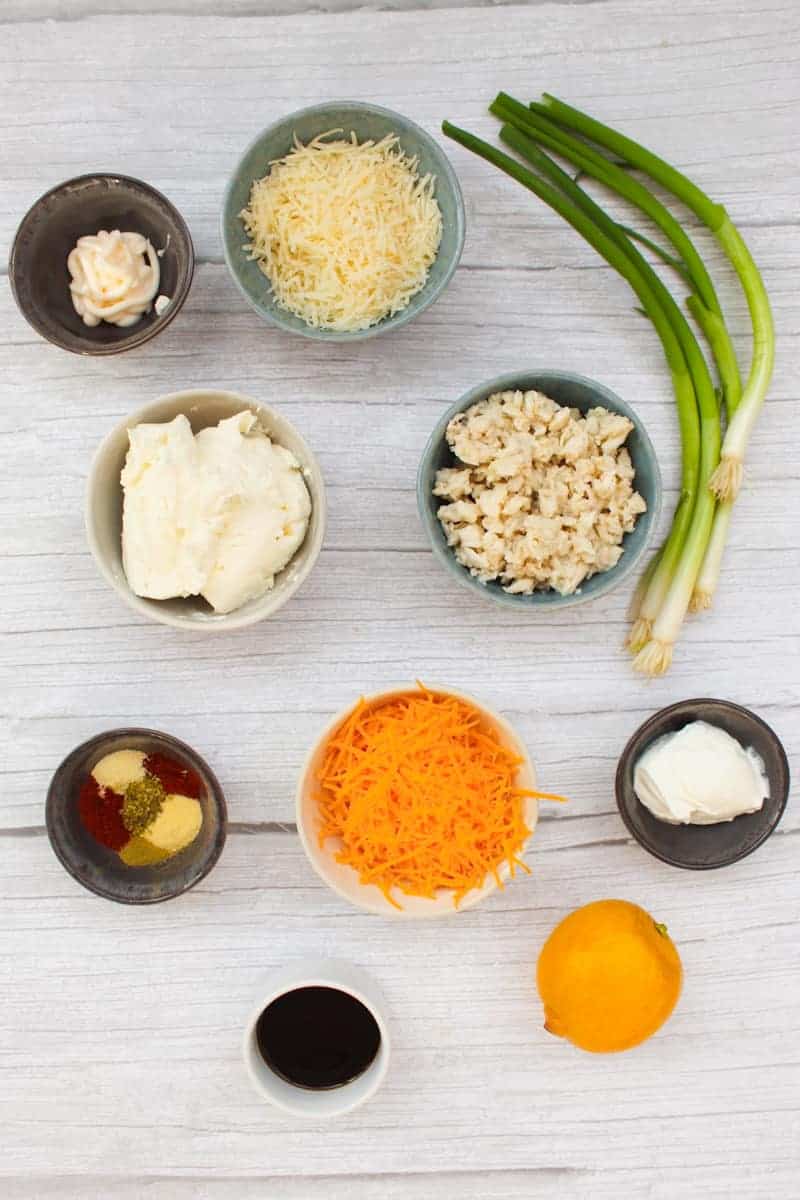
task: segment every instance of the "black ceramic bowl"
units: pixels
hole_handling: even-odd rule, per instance
[[[194,886],[210,872],[221,854],[226,837],[227,817],[225,798],[217,779],[202,758],[186,744],[166,734],[141,728],[127,728],[103,733],[81,744],[68,755],[55,772],[48,791],[46,805],[46,828],[53,849],[67,871],[83,886],[106,899],[129,904],[150,904],[174,898]],[[203,812],[203,823],[197,838],[181,852],[159,863],[145,867],[126,866],[116,853],[95,840],[84,828],[79,816],[77,800],[80,787],[97,762],[106,755],[122,749],[142,750],[148,753],[160,752],[197,773],[204,785],[200,800]]]
[[[181,215],[161,193],[141,181],[120,175],[90,174],[64,182],[41,196],[22,219],[12,247],[9,268],[12,290],[20,310],[31,326],[50,342],[66,350],[83,355],[111,355],[139,346],[160,332],[174,319],[186,299],[193,275],[194,253],[189,231]],[[160,317],[152,310],[126,329],[102,322],[96,327],[86,326],[73,307],[66,259],[80,236],[96,234],[100,229],[138,232],[150,240],[155,249],[164,251],[160,258],[161,279],[158,291],[172,301]]]
[[[769,837],[781,819],[789,795],[789,768],[784,748],[774,731],[760,718],[748,710],[730,702],[712,699],[691,699],[673,705],[658,712],[642,725],[627,744],[619,761],[616,777],[616,799],[624,822],[635,839],[654,856],[673,866],[701,870],[727,866],[752,853]],[[763,761],[769,785],[769,796],[758,813],[740,815],[731,821],[708,825],[673,825],[658,819],[638,800],[634,790],[633,780],[636,763],[656,739],[677,731],[698,719],[723,729],[746,747],[752,747]]]

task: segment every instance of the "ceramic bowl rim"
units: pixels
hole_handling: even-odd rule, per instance
[[[763,845],[774,832],[784,815],[790,792],[791,776],[787,753],[779,736],[763,718],[748,708],[735,702],[711,697],[695,697],[673,703],[655,712],[636,729],[628,740],[620,756],[615,774],[615,798],[620,815],[628,831],[640,847],[654,857],[670,866],[686,870],[705,871],[725,868],[748,857]],[[623,778],[629,761],[634,753],[639,757],[658,735],[657,729],[673,715],[687,715],[687,724],[697,712],[698,708],[707,705],[735,713],[760,728],[776,752],[785,781],[785,785],[774,817],[755,841],[744,850],[720,862],[704,863],[686,863],[670,857],[642,840],[623,802]]]
[[[332,100],[310,105],[289,113],[266,126],[249,142],[228,178],[221,207],[220,224],[224,257],[229,273],[241,295],[262,320],[286,333],[333,344],[367,340],[400,327],[419,316],[438,300],[451,281],[462,256],[466,232],[466,217],[462,189],[457,175],[444,150],[432,135],[411,119],[384,106],[356,100]],[[226,230],[226,217],[233,191],[237,184],[245,161],[264,138],[276,132],[283,126],[331,109],[339,110],[344,108],[396,120],[428,147],[442,167],[436,172],[444,177],[454,197],[456,214],[455,225],[456,246],[443,275],[418,308],[412,309],[416,295],[404,309],[363,330],[353,331],[335,331],[308,326],[294,327],[270,308],[263,307],[250,295],[241,280],[229,246]]]
[[[497,881],[490,874],[482,886],[468,893],[457,908],[451,903],[446,905],[435,900],[429,912],[416,912],[406,908],[399,911],[386,903],[386,908],[376,899],[374,903],[357,900],[325,872],[312,849],[315,839],[314,831],[307,829],[304,812],[304,799],[309,789],[307,784],[316,756],[335,731],[362,700],[368,705],[400,695],[420,692],[415,682],[384,688],[377,692],[362,695],[331,718],[314,740],[305,756],[298,775],[295,796],[295,817],[299,838],[308,862],[319,878],[337,895],[361,911],[395,920],[429,920],[451,917],[478,906],[498,889]],[[528,771],[533,789],[537,787],[536,767],[525,742],[506,717],[468,693],[435,683],[425,683],[426,690],[455,697],[471,705],[500,730],[507,745],[517,752],[522,760],[517,771]],[[526,801],[525,819],[531,830],[517,853],[520,858],[526,855],[534,838],[539,821],[539,798],[533,797]],[[497,867],[504,884],[512,882],[507,862]],[[324,850],[319,857],[325,857],[330,853]]]
[[[187,632],[200,634],[226,632],[255,625],[277,613],[299,589],[311,573],[319,558],[323,546],[327,523],[327,502],[324,478],[316,456],[295,425],[278,410],[241,393],[213,387],[181,390],[162,395],[115,424],[106,434],[97,447],[87,476],[84,505],[84,525],[91,554],[103,578],[133,610],[155,622]],[[308,477],[304,475],[317,521],[314,539],[309,544],[309,555],[303,567],[280,593],[266,592],[258,601],[271,597],[277,602],[246,612],[239,610],[214,616],[203,622],[191,618],[178,616],[166,609],[160,609],[157,602],[136,595],[125,580],[118,578],[110,568],[100,549],[94,526],[94,507],[92,500],[100,467],[114,440],[131,427],[147,420],[148,416],[167,403],[181,404],[175,415],[209,399],[221,399],[240,402],[244,408],[264,415],[267,425],[272,418],[290,427],[306,458],[305,465],[313,475],[313,489]]]
[[[143,345],[165,329],[180,312],[188,296],[193,281],[195,266],[195,251],[189,227],[176,206],[158,189],[143,180],[120,172],[98,171],[83,173],[63,181],[46,190],[31,204],[19,223],[13,239],[8,262],[8,275],[12,294],[18,309],[31,328],[49,343],[67,352],[86,357],[112,356]],[[185,239],[187,252],[185,283],[161,315],[157,315],[145,326],[126,337],[111,343],[92,343],[88,341],[80,348],[67,344],[42,326],[35,315],[23,304],[16,288],[17,260],[21,235],[27,224],[43,201],[61,192],[66,188],[86,182],[111,180],[130,185],[150,194],[166,208]]]
[[[527,367],[504,373],[472,387],[450,406],[438,420],[424,447],[417,470],[416,491],[418,513],[435,558],[462,587],[494,604],[520,612],[544,613],[587,604],[606,596],[632,573],[651,543],[657,527],[663,500],[663,487],[660,467],[652,440],[643,421],[628,402],[606,385],[580,373],[554,368]],[[598,406],[608,399],[614,408],[633,422],[652,466],[654,499],[648,510],[649,530],[639,549],[626,560],[624,555],[614,567],[592,578],[601,580],[590,593],[578,591],[566,597],[550,591],[521,596],[489,589],[458,563],[451,548],[438,542],[438,519],[431,509],[424,477],[428,464],[442,442],[449,420],[473,404],[499,391],[520,390],[519,381],[529,377],[548,378],[584,385],[596,393]]]
[[[66,872],[87,891],[109,901],[134,907],[164,903],[187,893],[203,880],[217,864],[226,843],[228,821],[227,804],[224,792],[215,773],[200,754],[179,738],[155,729],[135,726],[110,729],[96,734],[73,747],[56,767],[48,785],[45,802],[45,825],[50,847]],[[138,898],[126,897],[80,877],[69,857],[65,854],[54,832],[55,787],[56,779],[71,759],[93,747],[121,735],[140,738],[154,738],[178,750],[191,762],[199,764],[211,784],[210,793],[217,820],[217,827],[213,845],[200,873],[190,882],[167,894]]]

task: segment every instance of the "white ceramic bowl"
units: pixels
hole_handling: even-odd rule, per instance
[[[376,885],[361,883],[357,872],[351,867],[336,861],[337,839],[330,839],[320,847],[318,836],[320,824],[316,794],[316,776],[329,738],[355,707],[355,703],[334,718],[327,726],[306,759],[299,779],[296,802],[297,825],[302,844],[313,868],[332,890],[362,910],[394,918],[411,919],[449,916],[475,906],[498,887],[491,874],[482,886],[469,892],[456,909],[451,890],[442,890],[435,898],[413,897],[397,891],[396,898],[402,909],[395,908]],[[536,777],[534,767],[526,748],[510,724],[501,716],[470,696],[444,687],[431,685],[429,690],[455,696],[476,708],[501,739],[522,761],[518,769],[517,782],[521,788],[536,790]],[[368,704],[417,691],[414,685],[406,685],[365,697]],[[538,802],[534,797],[526,801],[525,820],[533,836],[538,815]],[[510,877],[509,865],[505,863],[498,869],[503,882]],[[530,836],[519,851],[522,857],[530,841]]]
[[[242,1049],[245,1066],[252,1083],[259,1095],[285,1112],[317,1120],[342,1115],[358,1107],[375,1094],[386,1076],[390,1055],[390,1038],[384,1014],[384,1002],[379,988],[369,975],[360,968],[344,961],[331,959],[303,959],[274,972],[267,981],[262,998],[250,1014],[245,1030]],[[272,1002],[288,992],[305,987],[331,987],[355,997],[370,1011],[378,1026],[382,1040],[376,1057],[362,1074],[341,1087],[319,1090],[298,1087],[279,1076],[267,1065],[258,1048],[257,1027],[261,1014]]]
[[[113,429],[98,448],[88,477],[85,518],[89,547],[103,576],[130,607],[152,619],[179,629],[198,631],[226,631],[254,624],[275,613],[295,593],[314,566],[322,546],[326,522],[326,499],[322,474],[313,453],[295,428],[277,411],[235,392],[212,390],[189,390],[166,395],[132,414]],[[128,584],[122,561],[121,535],[123,498],[120,477],[128,448],[128,429],[142,422],[168,422],[180,413],[186,414],[195,432],[246,409],[252,410],[273,440],[293,452],[301,464],[311,498],[312,510],[306,537],[296,554],[278,575],[271,590],[230,613],[216,615],[201,597],[154,600],[136,596]]]

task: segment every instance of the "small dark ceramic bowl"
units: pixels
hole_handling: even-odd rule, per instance
[[[201,757],[186,744],[167,734],[140,728],[109,730],[81,744],[68,755],[55,772],[48,791],[46,805],[46,827],[52,847],[65,869],[82,885],[99,896],[121,903],[150,904],[172,899],[193,887],[211,871],[221,854],[226,839],[227,813],[224,795],[216,777]],[[203,785],[200,801],[203,812],[203,823],[197,838],[181,852],[159,863],[145,867],[126,866],[116,853],[100,844],[84,828],[79,817],[77,801],[80,787],[97,762],[106,755],[123,749],[160,752],[198,773]]]
[[[573,606],[605,595],[630,576],[644,552],[658,520],[662,495],[661,477],[655,450],[643,424],[634,409],[604,385],[575,373],[555,370],[526,369],[494,378],[471,389],[442,415],[431,434],[420,461],[417,479],[417,499],[419,514],[436,557],[458,582],[483,598],[518,611],[534,612]],[[450,419],[493,394],[507,390],[540,391],[562,406],[574,407],[584,413],[599,406],[628,417],[634,427],[625,443],[635,470],[634,487],[646,500],[647,510],[638,517],[634,529],[622,539],[624,552],[615,566],[584,581],[574,593],[565,596],[553,589],[536,591],[529,595],[507,593],[498,581],[482,582],[457,560],[437,515],[439,506],[446,502],[432,493],[438,469],[458,464],[445,436]]]
[[[712,869],[729,865],[752,853],[769,837],[782,817],[789,795],[789,766],[783,746],[774,731],[760,718],[750,711],[731,702],[712,699],[691,699],[670,706],[658,712],[642,725],[629,741],[620,758],[616,776],[616,798],[621,815],[630,833],[652,855],[673,866],[697,870]],[[740,815],[731,821],[708,825],[672,825],[657,818],[637,799],[633,783],[635,764],[654,741],[699,719],[724,730],[746,748],[753,748],[763,761],[769,785],[769,796],[758,813]]]
[[[67,351],[85,355],[111,355],[139,346],[160,332],[174,319],[188,295],[194,268],[194,251],[189,231],[181,215],[163,195],[143,181],[115,174],[90,174],[66,181],[41,196],[22,219],[12,247],[9,268],[12,290],[19,309],[30,324],[45,339]],[[164,250],[159,260],[161,273],[159,293],[170,297],[170,303],[160,317],[152,310],[126,329],[102,322],[97,327],[86,326],[73,307],[67,258],[80,236],[96,234],[101,229],[137,232],[148,238],[156,250]]]

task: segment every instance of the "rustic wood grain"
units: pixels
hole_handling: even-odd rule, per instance
[[[430,11],[278,14],[276,6],[147,0],[13,1],[0,9],[0,99],[4,116],[0,258],[27,206],[53,182],[95,167],[125,170],[163,188],[189,220],[200,263],[183,313],[153,344],[115,360],[80,361],[41,342],[18,315],[5,278],[0,280],[0,685],[4,701],[0,726],[0,1012],[0,1192],[10,1200],[246,1200],[256,1196],[369,1200],[588,1198],[794,1197],[800,1100],[799,819],[792,803],[777,834],[754,857],[722,873],[679,873],[649,858],[629,839],[613,804],[613,769],[627,737],[652,710],[690,695],[726,696],[755,708],[776,728],[800,770],[799,480],[794,438],[800,416],[797,186],[800,13],[786,0],[680,0],[669,8],[629,0]],[[666,481],[665,529],[678,478],[676,420],[658,343],[621,282],[535,200],[454,146],[448,148],[464,187],[469,229],[462,267],[436,307],[393,337],[335,349],[277,335],[243,305],[222,264],[217,218],[225,180],[243,147],[274,115],[343,93],[395,106],[435,132],[443,116],[491,134],[485,104],[500,86],[527,96],[544,86],[617,122],[683,166],[732,211],[763,270],[775,309],[779,354],[771,397],[755,433],[716,610],[687,627],[672,674],[650,685],[633,676],[622,653],[627,591],[546,620],[496,611],[457,587],[432,559],[416,516],[413,483],[420,452],[440,411],[474,382],[520,365],[559,365],[601,378],[637,406],[655,442]],[[281,615],[255,629],[216,637],[185,636],[146,623],[107,590],[85,548],[81,504],[91,454],[110,425],[157,394],[199,384],[235,388],[281,407],[317,450],[330,489],[330,532],[316,572]],[[293,830],[293,788],[306,750],[326,721],[357,694],[416,677],[473,691],[508,715],[530,746],[543,785],[570,795],[570,805],[545,811],[529,858],[534,871],[475,912],[414,927],[359,915],[327,891],[307,866]],[[43,833],[43,792],[60,757],[94,731],[145,722],[190,740],[216,768],[230,801],[232,833],[215,873],[187,897],[157,909],[128,910],[94,900],[61,871]],[[265,1109],[250,1090],[237,1053],[244,1018],[271,966],[313,951],[350,957],[371,969],[387,992],[396,1047],[390,1078],[370,1107],[321,1129]],[[605,894],[638,900],[670,925],[686,965],[686,993],[666,1030],[634,1054],[602,1060],[580,1054],[544,1034],[532,980],[538,947],[568,909]],[[720,258],[702,235],[738,345],[746,345],[747,310]]]
[[[188,17],[203,16],[250,17],[329,14],[348,12],[422,11],[445,9],[513,6],[517,0],[4,0],[3,15],[8,20],[35,22],[43,19],[78,20],[101,13],[108,15],[149,15],[166,13]],[[596,4],[605,0],[526,0],[527,5]]]

